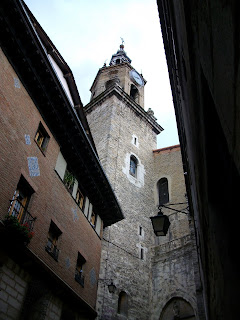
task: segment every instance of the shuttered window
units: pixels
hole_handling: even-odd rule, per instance
[[[165,204],[169,202],[169,195],[168,186],[168,182],[167,178],[161,178],[158,183],[159,200],[159,205]]]

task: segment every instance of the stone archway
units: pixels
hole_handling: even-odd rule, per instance
[[[185,320],[183,319],[190,320],[194,320],[196,319],[195,315],[194,310],[189,302],[188,302],[182,298],[178,297],[174,297],[167,302],[162,311],[159,320]]]

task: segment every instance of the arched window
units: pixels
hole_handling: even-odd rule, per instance
[[[134,101],[138,103],[139,101],[139,92],[135,85],[131,84],[130,95],[131,99],[132,97]]]
[[[119,295],[118,302],[118,314],[119,314],[123,315],[127,317],[128,315],[128,297],[126,293],[127,292],[121,291]]]
[[[130,169],[129,171],[132,176],[137,177],[137,164],[138,162],[136,158],[132,155],[131,154],[130,161]]]
[[[158,181],[158,185],[159,201],[159,205],[168,203],[169,201],[169,197],[168,182],[167,178],[162,178]]]
[[[107,89],[116,84],[117,82],[119,85],[120,81],[119,78],[116,77],[116,78],[108,80],[105,85],[106,89]]]

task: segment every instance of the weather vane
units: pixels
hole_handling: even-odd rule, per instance
[[[124,40],[121,36],[120,38],[122,42],[123,45],[124,41]]]

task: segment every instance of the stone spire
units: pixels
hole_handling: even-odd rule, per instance
[[[111,60],[109,64],[110,66],[113,65],[124,63],[126,63],[126,62],[130,64],[131,64],[131,59],[127,56],[125,50],[124,52],[123,38],[122,40],[122,44],[120,45],[120,49],[118,50],[116,54],[113,54]]]

